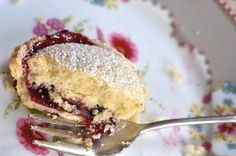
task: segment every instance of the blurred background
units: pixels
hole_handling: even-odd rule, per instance
[[[213,79],[217,81],[218,80],[227,80],[236,81],[236,43],[235,45],[236,37],[235,24],[230,18],[223,10],[223,7],[219,5],[218,0],[157,0],[160,2],[170,10],[172,11],[179,30],[177,36],[180,41],[187,41],[191,43],[205,52],[210,61],[213,73]]]

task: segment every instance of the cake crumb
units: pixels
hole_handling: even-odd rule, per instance
[[[92,138],[95,139],[100,139],[101,137],[101,133],[96,134],[92,135]]]
[[[85,147],[87,148],[91,148],[93,144],[92,139],[88,138],[86,138],[83,143],[84,143]]]
[[[93,116],[94,115],[96,115],[100,112],[96,109],[92,111]]]
[[[63,108],[68,111],[71,112],[76,110],[76,105],[73,105],[69,104],[66,100],[62,105]]]
[[[115,131],[114,126],[110,125],[111,124],[106,124],[103,131],[105,132],[103,133],[110,132],[110,135],[113,135]]]
[[[128,141],[122,141],[121,144],[124,145],[130,145],[130,142]]]
[[[102,112],[98,112],[98,109],[96,112],[96,108],[93,112],[94,113],[96,113],[96,115],[94,114],[95,115],[93,119],[93,122],[97,123],[105,121],[109,121],[112,116],[113,116],[111,111],[107,110],[103,110]]]
[[[45,115],[53,119],[54,120],[58,118],[58,115],[53,113],[54,114],[48,113]]]
[[[49,113],[45,114],[49,117],[51,116],[51,113]]]
[[[57,119],[58,117],[58,115],[54,114],[51,115],[51,116],[53,120]]]

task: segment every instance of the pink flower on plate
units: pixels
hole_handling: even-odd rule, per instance
[[[40,155],[45,155],[49,153],[49,150],[45,148],[40,147],[32,143],[33,140],[37,140],[46,141],[47,139],[46,135],[40,133],[35,131],[31,130],[31,126],[33,125],[46,126],[46,124],[37,124],[33,119],[25,118],[21,118],[17,121],[16,126],[17,126],[16,133],[18,139],[21,144],[28,150],[34,153],[35,154]]]
[[[219,131],[219,132],[223,133],[227,133],[227,134],[232,136],[236,136],[236,123],[225,123],[223,124],[219,124],[217,127]]]
[[[33,33],[38,36],[43,35],[47,35],[48,33],[48,29],[47,29],[45,24],[39,23],[33,28]]]
[[[105,41],[104,36],[102,30],[98,27],[96,27],[97,38],[102,41]]]
[[[118,33],[111,33],[109,37],[109,41],[112,47],[114,47],[116,49],[125,56],[125,57],[133,62],[136,62],[137,60],[137,56],[138,54],[136,46],[129,38],[125,37]]]
[[[202,144],[202,145],[207,152],[208,150],[208,152],[212,150],[212,143],[208,141],[204,141]]]
[[[65,27],[64,23],[59,19],[57,18],[52,18],[47,20],[47,25],[51,27],[53,29],[57,31],[63,30]]]
[[[122,0],[120,1],[126,3],[130,1],[131,0]]]
[[[204,95],[202,99],[203,104],[209,104],[212,100],[212,95],[213,94],[209,93],[205,95]]]

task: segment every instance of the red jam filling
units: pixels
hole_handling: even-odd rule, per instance
[[[86,37],[80,34],[75,33],[67,31],[68,30],[64,30],[62,31],[52,35],[46,35],[46,39],[45,40],[34,43],[31,47],[29,47],[28,51],[22,60],[23,72],[26,85],[27,88],[30,95],[31,100],[36,103],[61,111],[68,112],[67,110],[60,106],[50,98],[49,93],[49,91],[53,91],[54,87],[55,86],[52,86],[48,87],[43,85],[37,86],[33,83],[30,83],[29,78],[29,72],[28,60],[36,54],[39,50],[55,44],[70,43],[77,43],[81,44],[96,45],[92,42]],[[82,116],[84,119],[84,123],[87,127],[91,127],[95,130],[94,134],[101,133],[103,133],[104,128],[106,123],[102,124],[96,124],[92,123],[93,117],[92,110],[94,109],[89,109],[85,104],[80,101],[70,100],[72,99],[64,99],[66,98],[62,99],[66,101],[71,105],[75,105],[78,110],[80,111],[75,114],[75,115]],[[110,120],[111,124],[115,124],[114,123],[113,119]],[[14,86],[16,86],[16,82],[14,80]],[[99,108],[101,110],[106,108]],[[72,113],[74,112],[70,112],[68,113]]]

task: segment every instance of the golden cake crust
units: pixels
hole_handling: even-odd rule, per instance
[[[22,63],[22,59],[25,55],[30,47],[37,42],[39,42],[45,40],[45,36],[39,36],[41,37],[36,37],[15,48],[11,56],[9,61],[9,65],[12,77],[17,80],[17,85],[16,87],[18,95],[20,96],[23,104],[27,107],[37,109],[40,111],[46,111],[52,113],[56,113],[63,117],[64,118],[71,120],[81,121],[82,119],[81,117],[74,115],[70,113],[58,111],[58,110],[41,105],[34,102],[30,99],[24,80],[23,70]],[[143,111],[144,107],[144,102],[146,101],[147,97],[147,91],[145,87],[145,85],[144,84],[142,89],[143,93],[142,98],[138,98],[134,97],[126,96],[126,94],[120,90],[114,92],[115,97],[120,98],[118,97],[124,98],[119,101],[119,102],[125,99],[126,103],[121,104],[119,110],[116,110],[116,108],[110,107],[108,103],[113,101],[108,101],[105,105],[111,110],[115,112],[118,111],[116,115],[118,114],[118,118],[123,119],[136,119],[137,113]],[[104,43],[97,40],[95,41],[96,40],[92,41],[92,42],[101,47],[109,50],[113,49],[104,44]],[[125,111],[123,113],[122,108],[123,106]],[[101,79],[99,78],[93,77],[93,79]],[[142,81],[140,77],[139,80],[142,84]],[[103,85],[109,87],[109,85],[105,84]],[[87,102],[85,98],[85,102],[89,103],[89,99]],[[112,88],[109,91],[113,92]],[[120,56],[121,54],[117,52]]]

